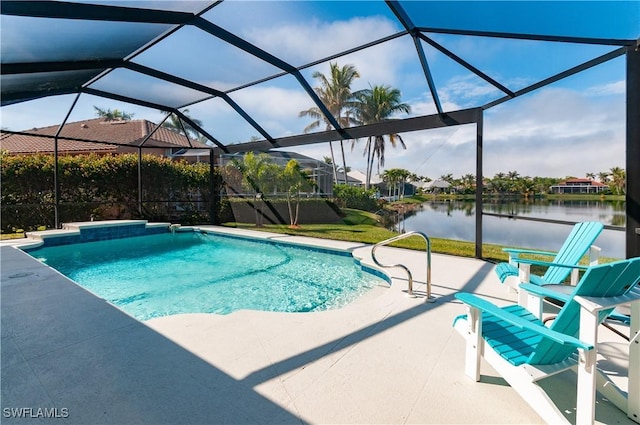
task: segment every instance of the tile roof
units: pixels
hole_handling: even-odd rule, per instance
[[[591,179],[585,178],[572,178],[564,181],[559,184],[560,185],[566,185],[570,183],[576,183],[589,184],[592,186],[608,186],[602,183]]]
[[[139,146],[150,133],[155,129],[158,125],[146,120],[114,121],[105,121],[102,117],[78,122],[67,123],[60,132],[59,152],[116,151],[117,145],[103,144],[111,142],[121,145]],[[0,139],[0,148],[13,153],[23,153],[52,152],[54,146],[53,139],[44,137],[38,137],[38,135],[54,136],[58,129],[58,125],[23,131],[34,135],[22,135],[3,133]],[[190,147],[186,137],[168,128],[159,127],[144,144],[145,147]],[[195,141],[190,141],[193,148],[207,148],[205,144]],[[104,143],[94,143],[72,140],[64,140],[64,138],[78,139],[99,141]]]

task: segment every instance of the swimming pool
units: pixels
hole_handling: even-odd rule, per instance
[[[209,313],[226,314],[242,309],[288,312],[314,312],[342,307],[377,285],[388,285],[388,278],[376,270],[364,267],[347,252],[322,250],[281,243],[197,232],[183,232],[40,248],[28,251],[31,255],[56,269],[93,293],[105,299],[140,320],[183,313]]]

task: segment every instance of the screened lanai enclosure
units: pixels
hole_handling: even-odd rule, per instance
[[[331,162],[347,170],[351,165],[360,169],[368,141],[398,135],[407,149],[387,147],[387,163],[397,154],[412,157],[415,172],[445,146],[451,156],[437,159],[438,163],[466,164],[466,171],[475,177],[475,255],[482,257],[483,223],[497,214],[484,211],[482,197],[487,165],[502,162],[503,172],[525,166],[554,167],[561,176],[573,161],[584,161],[594,142],[584,134],[597,133],[599,146],[615,146],[620,153],[617,165],[626,171],[625,226],[607,226],[625,234],[626,257],[640,256],[640,4],[636,1],[517,1],[211,1],[1,1],[1,80],[3,141],[11,137],[40,137],[50,141],[57,165],[59,146],[66,142],[105,143],[88,135],[73,135],[64,127],[94,116],[94,106],[116,105],[158,125],[173,116],[185,140],[179,154],[187,158],[192,150],[212,167],[221,166],[223,159],[250,152],[291,152],[299,157],[315,157],[316,189],[322,175],[324,192],[331,190],[326,178],[341,182],[335,170],[322,165],[322,157],[331,153]],[[373,98],[377,92],[398,92],[397,103],[407,105],[381,114],[354,113],[340,96],[329,91],[321,78],[352,64],[352,91]],[[588,113],[585,100],[614,93],[625,98],[595,120],[576,120],[575,125],[554,124],[558,117]],[[544,132],[552,142],[526,137],[533,111],[543,114]],[[168,149],[152,145],[154,130],[126,146],[141,157],[144,148]],[[66,218],[59,215],[59,169],[54,169],[56,226]],[[221,190],[212,180],[210,203],[214,207]],[[55,125],[56,132],[29,130]],[[600,171],[597,156],[590,171]]]

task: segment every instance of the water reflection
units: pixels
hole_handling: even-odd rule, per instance
[[[556,200],[536,200],[532,202],[498,201],[485,201],[484,212],[520,217],[539,218],[574,222],[587,221],[598,221],[608,225],[624,226],[626,219],[624,202]],[[395,218],[392,227],[397,231],[421,231],[432,237],[471,241],[475,240],[475,203],[471,201],[433,201],[424,203],[422,208]],[[560,224],[544,223],[503,217],[483,216],[483,237],[485,243],[497,244],[544,250],[558,250],[571,230],[570,226]],[[605,229],[595,243],[602,249],[602,256],[618,258],[625,258],[625,232]]]

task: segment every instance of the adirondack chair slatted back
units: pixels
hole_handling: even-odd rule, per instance
[[[563,307],[551,325],[550,329],[578,338],[580,321],[580,306],[574,297],[578,295],[596,297],[611,297],[623,295],[640,281],[640,257],[628,260],[606,264],[590,268],[581,279],[572,294],[570,299]],[[574,347],[559,344],[546,338],[542,338],[526,363],[533,364],[551,364],[563,361],[575,351]],[[599,312],[600,324],[614,308]]]
[[[575,225],[559,251],[553,262],[563,264],[578,264],[579,260],[587,253],[589,249],[604,228],[603,224],[598,222],[582,222]],[[571,271],[571,268],[561,267],[552,267],[548,268],[542,279],[545,282],[554,284],[561,283],[567,278]]]

